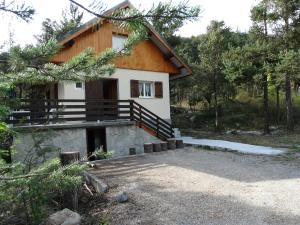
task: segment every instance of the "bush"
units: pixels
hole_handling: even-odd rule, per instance
[[[5,212],[5,218],[16,216],[22,220],[26,220],[26,224],[40,224],[45,217],[48,216],[47,210],[54,198],[61,199],[62,194],[67,191],[79,186],[82,184],[82,173],[85,168],[85,165],[75,162],[66,167],[62,167],[59,159],[47,160],[45,155],[58,149],[50,146],[42,146],[45,135],[41,135],[35,134],[33,149],[29,149],[27,154],[23,162],[17,162],[10,164],[0,160],[0,175],[2,176],[0,180],[0,201],[1,203],[0,210]],[[57,203],[61,204],[61,200]]]
[[[61,197],[60,195],[65,191],[70,190],[82,184],[82,178],[81,174],[86,166],[74,163],[68,167],[62,168],[59,159],[53,159],[26,172],[25,165],[20,163],[10,164],[11,165],[1,162],[0,169],[1,174],[4,174],[0,183],[0,200],[3,204],[0,207],[10,206],[8,214],[13,215],[23,211],[25,215],[19,214],[21,218],[25,216],[28,224],[40,224],[47,215],[47,207],[55,197]]]

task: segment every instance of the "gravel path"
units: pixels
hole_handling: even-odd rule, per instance
[[[99,164],[97,170],[93,171],[98,176],[106,180],[111,188],[106,197],[111,200],[115,194],[121,191],[126,191],[129,196],[129,202],[121,204],[111,203],[108,210],[112,225],[135,225],[139,224],[148,225],[186,225],[201,224],[208,225],[212,224],[219,225],[247,224],[251,225],[278,224],[287,225],[300,224],[300,164],[293,162],[279,161],[272,157],[266,156],[244,155],[227,152],[206,151],[192,148],[151,154],[144,156],[109,161]]]

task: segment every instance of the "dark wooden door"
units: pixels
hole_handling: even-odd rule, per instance
[[[102,80],[97,80],[93,81],[90,81],[86,82],[85,87],[85,94],[87,102],[86,105],[86,120],[88,121],[92,121],[101,120],[102,114],[102,104],[99,102],[95,102],[95,100],[102,100],[103,98],[103,84]]]
[[[117,104],[119,103],[112,101],[118,99],[117,86],[117,80],[113,79],[107,79],[103,81],[103,98],[107,100],[113,100],[104,104],[108,107],[104,110],[105,117],[109,118],[110,119],[117,119],[118,115]]]
[[[91,121],[107,119],[114,119],[117,115],[117,110],[114,110],[111,106],[115,105],[116,103],[110,101],[106,102],[104,101],[107,100],[117,100],[118,98],[117,87],[117,80],[113,79],[103,79],[99,80],[86,82],[85,91],[87,103],[86,106],[86,117],[88,121]],[[96,102],[96,103],[88,100],[102,100],[105,102]]]

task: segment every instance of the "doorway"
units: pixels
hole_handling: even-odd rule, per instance
[[[90,81],[86,82],[85,91],[85,97],[87,101],[92,100],[117,100],[118,98],[118,89],[117,91],[118,80],[116,79],[102,79],[100,80]],[[91,121],[108,119],[112,119],[117,116],[117,110],[114,109],[113,105],[117,103],[111,102],[107,102],[103,101],[105,102],[87,102],[86,105],[86,117],[87,121]]]
[[[101,128],[97,128],[93,129],[93,128],[86,129],[87,145],[87,155],[90,157],[95,150],[103,149],[104,152],[107,152],[106,143],[106,136],[105,127]]]

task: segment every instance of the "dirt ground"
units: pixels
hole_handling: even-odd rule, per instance
[[[110,225],[135,225],[139,224],[148,225],[186,225],[201,224],[208,225],[212,224],[217,225],[247,224],[251,225],[278,224],[287,225],[300,224],[300,165],[298,161],[285,161],[279,158],[262,156],[244,155],[227,152],[207,151],[194,148],[149,154],[144,156],[108,161],[98,164],[97,169],[92,172],[102,178],[110,185],[110,191],[104,196],[110,202],[105,210]],[[121,191],[127,191],[130,200],[126,203],[114,203],[114,196]]]

